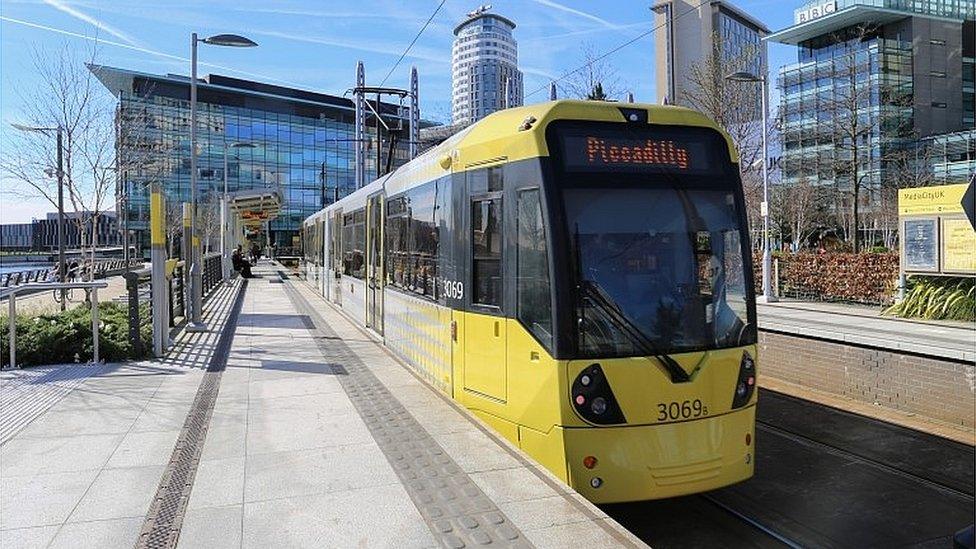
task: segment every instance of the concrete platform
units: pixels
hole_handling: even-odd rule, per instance
[[[522,547],[643,546],[641,542],[462,409],[433,391],[303,284],[278,278],[268,264],[243,289],[239,280],[207,313],[209,326],[237,322],[223,370],[214,369],[211,354],[224,348],[214,332],[188,336],[170,360],[102,367],[47,399],[43,410],[18,409],[30,417],[0,448],[0,547],[113,547],[138,545],[160,522],[160,495],[173,487],[173,465],[194,439],[186,433],[205,423],[199,451],[191,461],[190,489],[174,520],[179,547],[458,547],[485,544]],[[4,373],[1,394],[52,391],[41,379],[20,383],[30,371]],[[202,396],[215,379],[219,386],[208,408],[201,411]],[[238,317],[231,314],[236,291],[243,291]]]
[[[787,300],[774,303],[757,303],[757,313],[760,329],[782,333],[853,344],[929,357],[976,363],[976,323],[941,321],[928,321],[881,316],[879,308],[829,303],[814,303]]]

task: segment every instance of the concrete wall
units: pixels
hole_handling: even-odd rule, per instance
[[[972,429],[976,412],[976,365],[969,363],[930,358],[770,332],[761,331],[759,335],[760,353],[760,377],[768,377],[858,401],[910,413]]]

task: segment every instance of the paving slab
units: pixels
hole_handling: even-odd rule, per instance
[[[165,359],[118,364],[64,365],[0,372],[0,420],[17,428],[3,430],[0,439],[0,547],[106,547],[133,546],[141,529],[148,506],[186,417],[187,409],[202,378],[203,366],[214,349],[215,334],[182,334],[178,336],[174,350]],[[227,302],[240,290],[240,282],[216,290],[205,304],[204,319],[218,330],[227,319]]]
[[[244,290],[236,330],[223,339],[227,366],[216,379],[207,370],[241,282],[211,300],[207,321],[216,331],[183,337],[166,359],[102,368],[66,389],[50,390],[42,411],[27,411],[22,396],[10,399],[34,416],[0,448],[0,537],[3,546],[129,546],[140,543],[140,532],[155,520],[150,504],[169,476],[170,459],[190,417],[195,417],[198,392],[212,378],[219,383],[191,479],[178,541],[180,547],[452,547],[461,542],[546,547],[587,544],[599,547],[637,546],[641,543],[466,411],[439,395],[416,377],[372,339],[303,284],[290,280],[274,285],[257,278]],[[270,280],[277,266],[254,269]],[[27,383],[14,384],[19,396]]]
[[[817,303],[786,300],[773,303],[757,303],[757,314],[760,329],[790,334],[929,356],[976,363],[976,323],[941,321],[929,321],[881,316],[880,309],[860,306],[826,303]]]

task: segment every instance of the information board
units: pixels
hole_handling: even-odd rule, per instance
[[[943,218],[941,222],[942,226],[942,271],[949,273],[971,274],[976,273],[976,235],[966,218]]]
[[[907,271],[939,271],[938,252],[939,248],[938,242],[937,219],[927,218],[925,219],[907,219],[903,221],[903,268]]]

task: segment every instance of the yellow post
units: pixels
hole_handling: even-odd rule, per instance
[[[166,272],[166,217],[165,196],[158,185],[153,185],[150,197],[151,274],[152,325],[153,341],[153,351],[155,356],[162,356],[165,352],[168,340],[167,328],[169,323],[168,291],[170,287]]]

